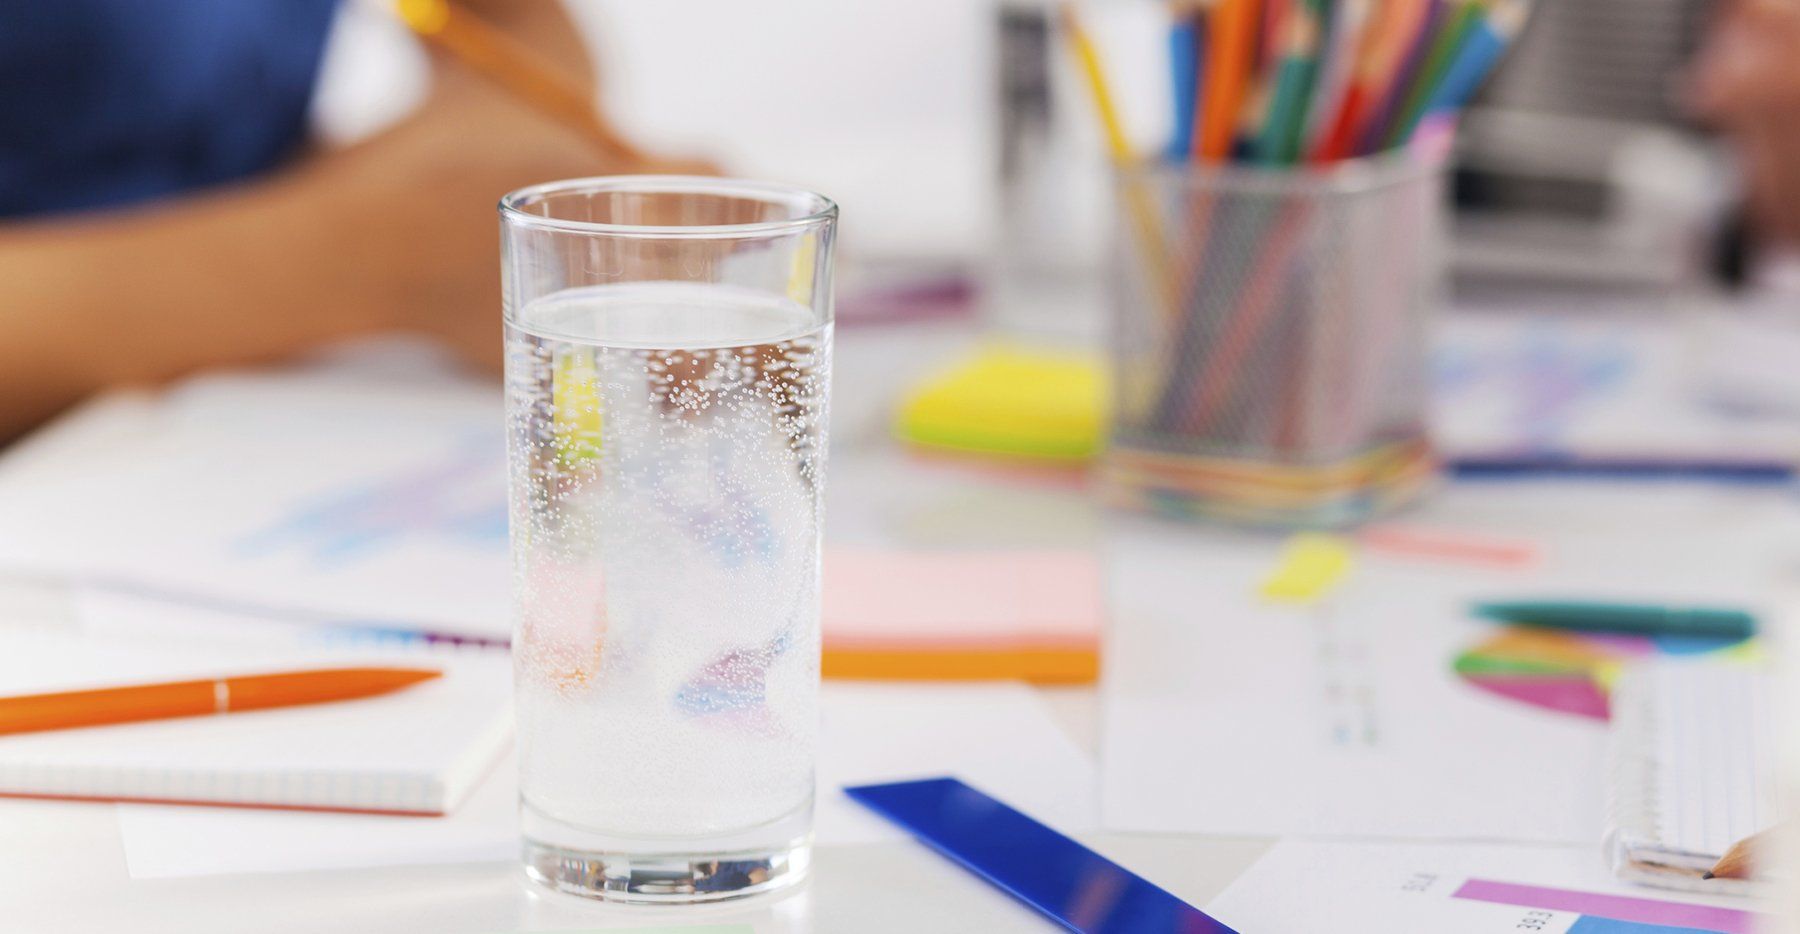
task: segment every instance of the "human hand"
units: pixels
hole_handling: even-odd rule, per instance
[[[1800,243],[1800,3],[1793,0],[1733,0],[1714,25],[1695,60],[1689,96],[1693,110],[1732,138],[1742,158],[1751,216],[1758,229],[1769,236]]]

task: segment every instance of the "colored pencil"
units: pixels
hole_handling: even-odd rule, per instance
[[[343,668],[206,679],[0,698],[0,735],[219,714],[347,700],[385,694],[440,675],[438,670],[405,668]]]
[[[1212,10],[1207,26],[1208,50],[1205,65],[1206,100],[1202,104],[1204,115],[1199,141],[1199,156],[1204,161],[1223,162],[1230,154],[1250,78],[1254,42],[1260,7],[1258,0],[1221,0]]]
[[[1184,8],[1176,11],[1169,32],[1169,49],[1171,70],[1174,132],[1169,146],[1168,158],[1172,161],[1182,161],[1192,149],[1194,113],[1199,94],[1199,14],[1197,10]]]
[[[1366,25],[1372,0],[1336,0],[1330,7],[1329,24],[1322,46],[1319,73],[1306,118],[1306,145],[1309,152],[1317,149],[1330,129],[1331,122],[1340,108],[1354,69],[1359,42]]]
[[[1264,73],[1274,69],[1282,53],[1285,24],[1292,11],[1302,0],[1262,0],[1262,9],[1258,25],[1256,55],[1252,62],[1253,72]]]
[[[1385,139],[1396,122],[1406,95],[1422,70],[1439,31],[1449,18],[1448,0],[1426,0],[1424,17],[1411,32],[1395,67],[1382,84],[1368,118],[1361,130],[1355,154],[1368,155],[1382,151]]]
[[[627,161],[644,162],[646,157],[610,124],[590,86],[542,63],[541,55],[478,17],[445,0],[395,0],[394,9],[405,24],[431,46],[444,52],[529,106],[586,136],[599,152]]]
[[[1205,109],[1209,91],[1207,79],[1211,57],[1214,53],[1213,16],[1220,0],[1196,0],[1192,14],[1195,37],[1195,57],[1194,98],[1187,130],[1189,144],[1184,159],[1196,161],[1200,160],[1200,145],[1206,113]]]
[[[1292,8],[1284,24],[1285,34],[1274,89],[1258,142],[1256,158],[1263,165],[1286,165],[1294,162],[1299,153],[1308,101],[1312,91],[1317,70],[1321,28],[1320,18],[1323,13],[1321,0],[1304,0]]]
[[[1469,39],[1484,13],[1481,0],[1459,0],[1445,26],[1432,41],[1432,45],[1418,74],[1407,88],[1396,119],[1380,143],[1378,148],[1391,148],[1399,145],[1409,138],[1424,115],[1425,109],[1448,69]]]
[[[1424,109],[1428,113],[1437,113],[1458,109],[1464,106],[1497,64],[1501,56],[1523,27],[1530,8],[1524,0],[1496,0],[1476,24],[1469,37],[1443,75]]]
[[[1064,4],[1060,9],[1060,20],[1064,33],[1080,67],[1095,111],[1100,120],[1109,151],[1116,166],[1122,171],[1136,172],[1138,160],[1120,118],[1099,51],[1072,4]],[[1170,258],[1154,202],[1140,179],[1133,175],[1122,188],[1133,223],[1139,247],[1160,299],[1172,315],[1175,311],[1174,285],[1169,267]]]
[[[1412,30],[1418,16],[1423,14],[1425,0],[1384,0],[1378,2],[1359,43],[1351,76],[1341,104],[1313,155],[1315,162],[1330,162],[1353,155],[1359,131],[1384,82],[1403,51],[1403,43]]]
[[[1099,118],[1109,153],[1116,164],[1123,166],[1135,163],[1136,157],[1120,116],[1099,50],[1072,5],[1065,4],[1061,9],[1061,21],[1064,33],[1074,52],[1096,113]]]

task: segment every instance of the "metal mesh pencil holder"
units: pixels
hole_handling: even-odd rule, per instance
[[[1121,226],[1112,271],[1112,434],[1103,467],[1103,487],[1112,503],[1185,517],[1273,527],[1328,528],[1355,524],[1415,497],[1435,473],[1427,437],[1426,324],[1440,294],[1441,166],[1398,155],[1292,170],[1153,164],[1121,168],[1116,179]]]

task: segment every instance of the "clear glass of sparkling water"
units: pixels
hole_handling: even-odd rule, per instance
[[[558,890],[607,900],[680,903],[720,900],[783,888],[802,878],[809,863],[819,665],[819,562],[832,332],[832,256],[837,206],[817,194],[774,185],[703,178],[636,176],[556,182],[515,191],[501,200],[515,675],[525,867],[531,877]]]

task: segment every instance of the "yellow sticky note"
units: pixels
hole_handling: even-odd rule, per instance
[[[1353,563],[1353,554],[1350,542],[1342,537],[1316,533],[1302,533],[1291,538],[1285,546],[1276,566],[1262,582],[1259,592],[1267,600],[1294,603],[1311,603],[1323,598],[1350,573]]]
[[[1103,431],[1104,381],[1098,354],[997,344],[922,384],[908,396],[901,407],[896,430],[903,439],[919,445],[976,453],[1075,463],[1091,459],[1100,449]]]

